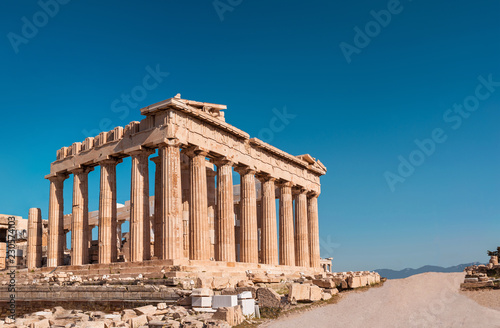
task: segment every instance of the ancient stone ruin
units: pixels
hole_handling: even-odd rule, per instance
[[[320,193],[320,177],[326,173],[325,165],[310,155],[292,156],[226,123],[223,111],[227,106],[182,99],[178,96],[141,109],[144,119],[60,149],[48,175],[50,186],[48,222],[43,220],[40,208],[30,209],[26,226],[27,237],[22,247],[27,255],[13,266],[18,269],[0,272],[0,301],[9,300],[10,274],[15,270],[16,302],[23,305],[23,311],[14,318],[4,316],[5,327],[229,327],[260,316],[260,309],[286,310],[304,303],[329,300],[342,290],[370,286],[380,283],[380,276],[372,271],[332,273],[332,258],[320,259],[317,199]],[[130,201],[117,205],[117,166],[126,157],[132,157]],[[89,213],[88,174],[100,165],[99,210]],[[63,183],[71,174],[73,179],[72,212],[64,215]],[[149,160],[155,164],[154,195],[149,195]],[[130,232],[122,233],[121,226],[126,221],[130,221]],[[239,173],[241,184],[233,185],[233,171]],[[98,240],[92,240],[92,229],[98,226]],[[71,231],[71,248],[66,246],[66,235]]]
[[[320,176],[326,173],[326,167],[310,155],[292,156],[226,123],[223,111],[227,106],[182,99],[178,96],[144,108],[140,111],[146,117],[140,122],[132,122],[124,128],[119,127],[57,151],[57,160],[51,164],[51,172],[46,177],[50,182],[49,226],[47,260],[48,268],[64,265],[65,231],[63,200],[64,180],[73,175],[73,204],[71,218],[71,266],[90,264],[89,250],[92,244],[89,238],[88,175],[95,166],[100,166],[101,177],[98,219],[98,264],[114,263],[119,260],[121,234],[118,222],[116,199],[116,166],[126,157],[132,157],[130,204],[130,229],[128,250],[122,259],[131,262],[141,262],[153,259],[167,260],[218,261],[228,263],[239,262],[248,263],[247,269],[255,267],[257,263],[320,269],[317,197],[320,193]],[[156,165],[154,209],[151,217],[148,176],[149,158],[157,149],[159,155],[151,159]],[[38,254],[29,255],[29,268],[40,268],[40,238],[34,237],[29,240],[28,250]],[[30,233],[40,235],[40,211],[34,209],[30,216]],[[241,186],[238,205],[234,203],[232,173],[233,169],[240,174]],[[276,223],[275,198],[279,198],[279,228]],[[257,178],[260,182],[260,203],[258,208],[256,185]],[[211,246],[210,225],[214,223],[213,251]],[[155,236],[151,246],[151,230]]]

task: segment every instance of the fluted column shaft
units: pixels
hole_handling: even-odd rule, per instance
[[[162,208],[161,212],[162,218],[162,252],[161,250],[162,259],[179,259],[183,258],[183,240],[182,213],[183,209],[182,198],[181,173],[180,152],[178,143],[174,141],[170,141],[170,143],[161,146],[159,153],[162,170],[161,177],[162,181],[161,185],[162,189],[161,193],[162,197]]]
[[[262,179],[262,211],[263,215],[262,220],[262,263],[267,264],[278,264],[278,256],[277,233],[276,214],[275,191],[275,180],[271,178]]]
[[[207,207],[207,193],[206,170],[206,153],[198,151],[191,154],[190,165],[190,208],[189,212],[190,218],[189,222],[190,238],[190,259],[195,260],[208,260],[209,258],[210,247],[208,231],[209,229]]]
[[[139,262],[150,259],[150,229],[149,206],[149,191],[148,158],[151,152],[144,150],[131,153],[132,157],[131,187],[130,208],[130,260],[132,262]]]
[[[216,191],[216,184],[215,180],[216,172],[210,167],[206,167],[207,179],[207,212],[209,223],[209,228],[210,258],[215,258],[216,238],[216,227],[217,223],[216,206],[216,200],[217,196]]]
[[[36,268],[41,267],[42,263],[42,226],[41,209],[37,208],[29,208],[28,225],[28,235],[27,258],[27,266],[30,271]]]
[[[246,169],[241,169],[237,171],[240,173],[241,187],[240,195],[241,227],[240,232],[241,236],[240,257],[240,262],[254,263],[258,263],[258,242],[257,219],[256,187],[255,182],[254,171]]]
[[[181,152],[181,174],[182,196],[182,204],[183,208],[182,213],[183,249],[183,258],[188,259],[190,246],[189,248],[190,238],[189,225],[190,193],[190,161],[189,157],[185,154]]]
[[[215,257],[217,261],[236,262],[235,245],[234,212],[233,190],[232,167],[232,163],[227,161],[217,163],[217,210],[216,233],[216,238]]]
[[[317,269],[320,265],[320,252],[319,233],[318,214],[318,210],[317,195],[313,195],[308,198],[308,227],[309,239],[310,261],[310,266]]]
[[[293,201],[291,187],[291,183],[282,183],[280,186],[279,217],[279,243],[280,263],[281,265],[294,266],[295,262],[294,222],[293,217]]]
[[[162,156],[160,155],[163,149],[158,149],[159,156],[151,159],[155,164],[155,192],[154,196],[155,201],[154,206],[154,220],[153,224],[154,238],[154,254],[155,258],[160,259],[162,258],[163,245],[163,241],[162,237],[163,233],[162,222],[163,218],[162,214],[163,206],[162,183],[162,169],[161,160]]]
[[[48,241],[47,264],[48,267],[55,267],[63,264],[64,250],[64,217],[63,212],[64,208],[63,191],[64,180],[67,178],[67,175],[60,175],[49,178],[50,182],[49,209],[49,230]]]
[[[119,161],[111,159],[100,163],[101,170],[100,181],[99,215],[98,242],[98,263],[111,263],[117,261],[117,227],[116,186],[116,166]]]
[[[296,254],[295,252],[296,262],[296,266],[308,267],[310,266],[309,247],[308,223],[307,214],[307,196],[305,190],[301,189],[297,192],[295,199],[295,246]]]
[[[71,248],[72,246],[71,257],[71,265],[80,265],[87,264],[89,260],[88,233],[87,235],[88,223],[88,173],[92,170],[87,168],[81,168],[72,172],[74,180],[73,183],[73,196],[72,219]]]

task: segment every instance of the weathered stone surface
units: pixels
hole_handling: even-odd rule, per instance
[[[183,321],[181,327],[182,328],[202,328],[204,327],[204,323],[200,321],[193,319],[189,318],[184,320]]]
[[[179,321],[171,320],[164,320],[160,321],[158,320],[148,321],[148,327],[151,328],[179,328],[181,324]]]
[[[139,308],[134,308],[134,311],[139,315],[153,315],[156,311],[156,307],[152,305],[146,305],[148,306],[137,307]]]
[[[322,293],[322,298],[320,299],[324,300],[328,300],[332,298],[332,295],[329,293]]]
[[[277,292],[270,288],[259,288],[257,291],[257,298],[260,306],[262,307],[275,308],[279,308],[281,304],[281,296]]]
[[[336,284],[334,280],[332,279],[326,278],[324,279],[316,279],[312,280],[312,282],[313,284],[322,288],[335,288],[336,286]]]
[[[207,320],[205,323],[205,328],[231,328],[231,327],[227,322],[219,320]]]
[[[29,327],[32,328],[49,328],[50,326],[49,320],[48,319],[44,319],[34,323],[31,323]]]
[[[347,282],[349,286],[349,288],[357,288],[363,286],[362,284],[361,277],[357,276],[350,276],[349,278],[348,276]]]
[[[139,327],[147,324],[147,317],[146,315],[142,315],[137,317],[131,318],[128,321],[129,326],[130,324],[130,328],[137,328]]]
[[[306,284],[292,283],[289,289],[289,296],[288,296],[290,301],[309,301],[310,297],[310,288],[311,286]]]
[[[227,307],[219,308],[216,313],[215,312],[212,318],[212,319],[225,321],[231,326],[239,325],[241,323],[245,320],[240,306],[235,306],[237,307]]]
[[[322,290],[320,287],[313,285],[311,285],[310,288],[310,295],[309,300],[312,301],[318,301],[322,299]]]

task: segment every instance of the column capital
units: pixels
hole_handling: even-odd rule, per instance
[[[259,172],[255,175],[257,179],[263,183],[269,181],[276,182],[277,179],[273,177],[269,174],[264,172]]]
[[[150,158],[151,161],[157,165],[159,165],[161,162],[161,157],[159,156],[154,157]]]
[[[102,165],[110,164],[113,165],[113,164],[115,165],[121,163],[123,160],[121,158],[109,157],[107,158],[102,160],[96,161],[97,164]]]
[[[208,167],[206,169],[207,176],[210,177],[215,177],[217,174],[217,172],[212,169]]]
[[[70,170],[69,173],[74,174],[78,174],[82,173],[87,174],[92,171],[94,170],[94,168],[89,166],[80,166],[80,167]]]
[[[191,158],[197,156],[204,156],[206,157],[208,155],[209,151],[200,147],[196,146],[185,146],[181,151],[181,152]]]
[[[146,155],[148,156],[154,153],[155,151],[154,149],[148,148],[142,146],[138,146],[138,147],[131,150],[126,153],[127,154],[131,156],[142,156],[140,155],[146,156]]]
[[[218,167],[225,165],[229,165],[234,166],[234,162],[232,159],[225,157],[219,157],[221,158],[216,158],[210,159],[210,162],[217,166]]]
[[[292,188],[294,184],[292,182],[281,179],[279,179],[276,181],[276,185],[279,187],[287,187]]]
[[[44,177],[47,179],[52,182],[60,182],[65,180],[70,177],[68,173],[57,173],[55,174]]]
[[[158,147],[181,147],[182,144],[179,139],[163,139],[163,141],[159,143],[158,142]]]
[[[316,191],[309,191],[307,192],[307,196],[310,200],[310,198],[315,198],[319,197],[320,193]]]
[[[250,174],[254,175],[256,172],[256,170],[248,166],[244,165],[239,165],[235,167],[234,166],[234,171],[240,174],[241,175],[245,175]]]
[[[296,195],[302,194],[307,192],[306,188],[303,187],[299,185],[296,185],[292,187],[292,192],[295,196]]]

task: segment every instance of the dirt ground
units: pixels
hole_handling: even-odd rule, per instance
[[[460,292],[459,287],[465,275],[464,273],[425,273],[403,279],[389,280],[381,288],[374,288],[362,293],[350,293],[342,298],[338,304],[333,304],[264,324],[263,327],[274,328],[345,327],[351,328],[358,327],[382,328],[391,327],[500,327],[500,291],[490,291],[470,296],[468,292]],[[486,307],[479,304],[487,304],[491,307]]]

